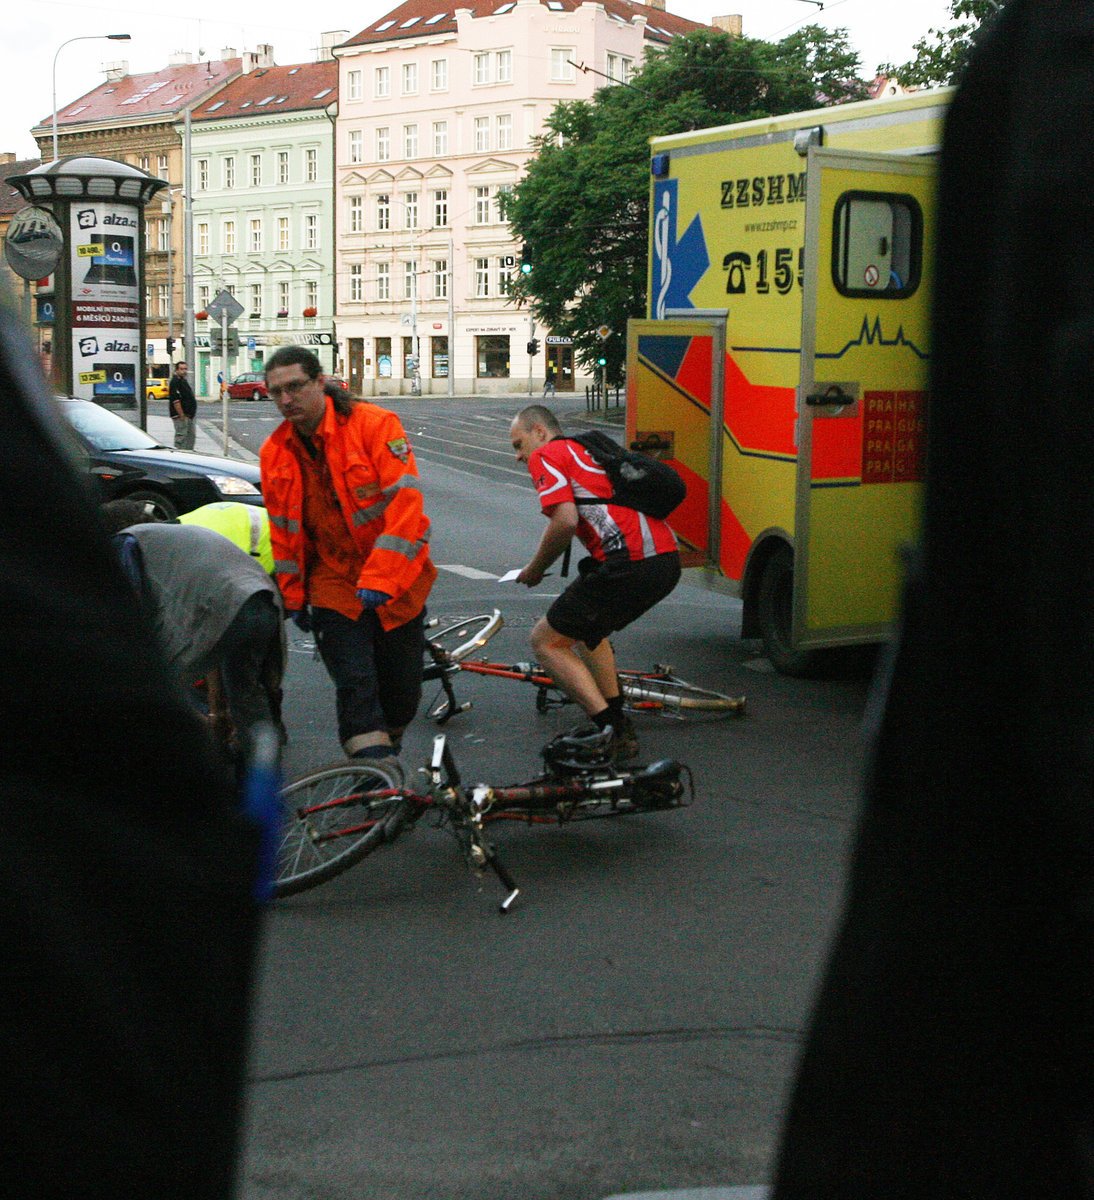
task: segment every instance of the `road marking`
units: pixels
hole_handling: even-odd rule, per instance
[[[447,571],[471,579],[490,579],[496,581],[497,577],[494,573],[483,571],[472,567],[459,564],[436,564],[437,569]]]

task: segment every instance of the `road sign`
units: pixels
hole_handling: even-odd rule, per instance
[[[209,333],[210,350],[215,353],[220,353],[222,349],[222,337],[220,328],[213,328]],[[240,346],[240,337],[238,329],[230,328],[228,332],[228,353],[238,353]]]
[[[606,325],[602,325],[597,329],[597,333],[601,340],[607,340],[613,333],[612,329]]]
[[[206,310],[212,319],[219,323],[225,318],[230,326],[243,313],[244,309],[241,303],[227,290],[223,288],[207,307]]]
[[[256,340],[253,336],[249,336],[247,340],[247,347],[249,352],[253,353],[256,348]]]

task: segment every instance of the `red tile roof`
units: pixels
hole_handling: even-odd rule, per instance
[[[107,81],[80,98],[58,109],[58,127],[69,127],[124,120],[131,124],[158,115],[168,115],[180,112],[188,105],[207,96],[210,92],[241,73],[242,59],[238,57],[229,60],[171,66],[155,72],[127,76],[115,81]],[[33,132],[42,133],[52,125],[51,113],[38,124]]]
[[[11,215],[18,211],[26,205],[27,201],[14,189],[8,186],[6,182],[0,186],[0,215]],[[36,158],[27,160],[17,160],[0,164],[0,177],[6,181],[8,177],[25,174],[31,170],[41,165],[41,159]]]
[[[194,120],[219,119],[272,112],[298,111],[312,109],[322,110],[337,100],[338,80],[338,63],[334,60],[293,65],[257,68],[230,83],[192,110]]]
[[[483,18],[514,7],[515,0],[407,0],[393,9],[341,45],[352,46],[445,33],[455,33],[458,27],[454,16],[456,7],[469,9],[474,17]],[[646,39],[668,43],[673,37],[711,27],[706,25],[633,0],[597,0],[610,15],[629,23],[637,14],[647,18]],[[540,0],[541,6],[553,12],[573,12],[580,7],[584,0]]]

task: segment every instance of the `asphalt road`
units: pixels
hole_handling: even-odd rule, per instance
[[[449,835],[426,824],[329,884],[271,908],[256,1003],[241,1195],[246,1200],[377,1197],[386,1200],[592,1200],[629,1191],[765,1182],[783,1103],[825,945],[837,912],[844,860],[856,813],[862,755],[859,725],[868,682],[863,673],[811,682],[772,674],[756,643],[739,641],[739,607],[734,600],[684,584],[615,642],[623,666],[670,662],[687,679],[749,698],[748,716],[693,725],[646,717],[639,726],[644,758],[678,757],[695,772],[698,799],[690,809],[629,820],[541,829],[504,828],[497,841],[523,892],[514,913],[497,916],[498,884],[471,876]],[[420,463],[440,574],[429,609],[444,620],[499,606],[508,622],[489,647],[501,660],[527,658],[527,630],[562,584],[553,575],[534,591],[498,583],[495,576],[526,561],[543,525],[525,469],[514,461],[507,438],[513,400],[397,402]],[[540,714],[521,685],[463,675],[456,686],[475,706],[446,727],[465,778],[507,783],[535,774],[539,746],[574,719],[572,709]],[[331,689],[306,637],[294,633],[287,692],[290,775],[337,756]],[[233,436],[256,447],[275,422],[271,404],[233,405]],[[421,717],[407,737],[406,766],[424,762],[435,728]]]

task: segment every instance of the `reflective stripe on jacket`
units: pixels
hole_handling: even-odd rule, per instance
[[[328,397],[325,414],[316,432],[349,532],[364,562],[355,586],[392,595],[392,600],[376,611],[385,630],[404,624],[421,611],[436,573],[429,554],[430,523],[424,512],[416,464],[397,415],[371,404],[355,404],[348,415],[339,415]],[[303,524],[303,475],[297,455],[307,452],[291,424],[285,421],[266,440],[260,452],[262,487],[270,519],[275,574],[288,610],[300,609],[307,603],[306,580],[311,549]]]

